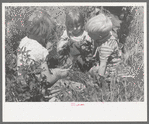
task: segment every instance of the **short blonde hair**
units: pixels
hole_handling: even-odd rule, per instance
[[[109,33],[112,29],[112,23],[111,19],[107,16],[101,13],[101,14],[98,15],[93,17],[90,19],[88,21],[85,27],[85,29],[86,29],[88,33],[93,33],[91,34],[95,33],[97,34],[98,33],[103,33],[101,34],[105,33]]]

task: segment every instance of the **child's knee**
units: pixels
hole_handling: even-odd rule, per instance
[[[92,75],[90,76],[94,76],[97,75],[98,71],[98,67],[97,66],[93,66],[89,71],[89,73]]]

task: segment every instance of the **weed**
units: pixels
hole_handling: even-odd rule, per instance
[[[76,64],[74,63],[71,69],[70,74],[68,78],[59,80],[56,84],[49,88],[47,88],[46,77],[41,76],[41,69],[37,68],[40,62],[34,62],[29,66],[22,64],[19,70],[22,74],[20,77],[18,74],[16,64],[16,57],[17,53],[22,52],[26,55],[26,61],[30,61],[28,51],[22,51],[17,49],[20,40],[26,35],[23,26],[20,30],[19,26],[18,19],[25,20],[31,12],[35,9],[45,9],[54,16],[51,17],[56,20],[57,26],[56,32],[57,38],[53,39],[55,44],[53,51],[49,54],[48,64],[50,68],[60,67],[64,64],[59,62],[59,57],[56,51],[56,43],[61,35],[65,28],[64,21],[64,12],[67,10],[63,7],[38,7],[7,7],[6,10],[6,34],[5,38],[6,42],[5,53],[5,80],[6,78],[5,87],[5,100],[8,102],[24,102],[43,101],[45,102],[50,101],[73,102],[124,102],[144,101],[144,82],[143,78],[144,68],[144,57],[143,48],[144,44],[143,39],[144,32],[143,17],[143,7],[123,7],[122,15],[119,13],[120,18],[122,22],[118,34],[119,41],[123,44],[122,50],[123,54],[123,61],[116,65],[112,64],[109,64],[106,70],[106,78],[99,81],[95,78],[90,77],[88,72],[81,72]],[[102,11],[110,15],[110,10],[106,10],[106,8],[100,7],[78,7],[84,13],[85,17],[85,21]],[[20,10],[20,14],[14,15],[13,11],[17,11]],[[57,64],[51,65],[53,61]],[[22,75],[23,77],[26,80],[22,80]],[[18,16],[22,14],[22,18]],[[10,31],[8,34],[8,29]]]

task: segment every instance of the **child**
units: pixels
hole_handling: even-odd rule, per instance
[[[26,27],[27,36],[22,39],[20,43],[19,48],[20,49],[27,51],[30,56],[31,61],[28,61],[22,52],[18,52],[18,56],[17,63],[18,68],[22,65],[29,65],[32,63],[30,62],[38,61],[38,62],[42,60],[40,67],[45,70],[41,72],[41,74],[46,76],[47,78],[48,85],[51,86],[58,80],[67,76],[68,74],[68,70],[64,69],[57,69],[59,68],[53,69],[50,71],[53,73],[50,73],[47,65],[46,58],[48,54],[49,51],[52,51],[51,50],[51,45],[52,39],[54,35],[56,26],[54,22],[51,19],[49,14],[42,10],[37,10],[39,11],[35,11],[29,18]],[[18,74],[22,76],[23,75],[18,69]],[[49,48],[49,50],[47,49],[45,48]],[[36,76],[38,76],[37,74]]]
[[[101,13],[100,14],[94,17],[89,20],[88,21],[86,25],[86,29],[88,33],[88,34],[94,41],[94,57],[97,57],[95,58],[99,57],[99,63],[95,66],[90,69],[90,73],[95,74],[97,74],[98,77],[103,78],[105,76],[105,72],[108,60],[111,58],[112,58],[114,63],[114,58],[112,57],[120,56],[117,54],[119,49],[118,46],[117,39],[113,36],[111,30],[112,32],[112,23],[110,19],[110,18],[105,15]],[[98,52],[98,56],[97,55]],[[118,60],[120,60],[119,58]]]
[[[60,41],[58,42],[57,49],[58,53],[60,53],[60,55],[68,54],[71,61],[70,63],[75,60],[77,61],[79,66],[82,71],[85,71],[86,68],[85,63],[85,56],[90,52],[88,48],[91,44],[91,40],[86,31],[84,31],[84,18],[82,14],[77,9],[73,9],[66,13],[66,20],[65,25],[66,23],[66,29],[61,37]]]

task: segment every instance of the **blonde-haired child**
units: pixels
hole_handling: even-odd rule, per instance
[[[86,28],[87,31],[89,36],[94,40],[94,51],[93,56],[99,59],[99,64],[98,64],[90,69],[90,72],[93,74],[98,74],[99,77],[103,77],[105,76],[105,72],[107,65],[108,59],[115,56],[116,58],[119,49],[118,46],[118,42],[116,38],[112,35],[112,23],[109,17],[101,13],[99,15],[95,16],[88,20],[88,21],[85,28]]]
[[[85,47],[85,44],[91,44],[91,40],[87,33],[84,29],[84,18],[81,12],[77,9],[71,9],[73,10],[69,10],[69,12],[66,12],[66,22],[65,20],[66,29],[61,37],[61,38],[57,45],[57,51],[62,55],[64,54],[64,50],[68,54],[70,59],[71,59],[71,62],[75,60],[78,62],[78,66],[79,65],[81,70],[84,71],[86,67],[85,64],[85,57],[84,53],[87,54],[88,50],[87,51],[87,47]]]

